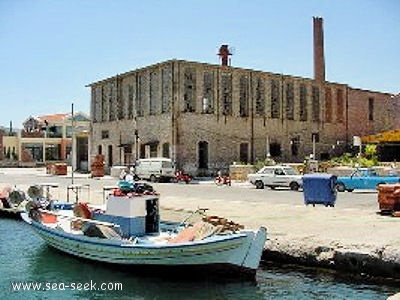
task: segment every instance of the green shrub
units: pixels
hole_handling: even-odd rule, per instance
[[[370,167],[374,166],[378,164],[377,149],[376,145],[369,144],[365,146],[364,151],[365,152],[360,155],[354,155],[350,153],[345,153],[339,157],[333,158],[330,162],[346,166],[357,167],[355,166],[364,167]]]

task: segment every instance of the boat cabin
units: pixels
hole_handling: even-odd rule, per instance
[[[140,236],[159,233],[159,224],[160,220],[159,211],[159,198],[157,194],[153,193],[149,195],[132,193],[123,194],[116,190],[116,192],[109,196],[105,212],[93,212],[93,219],[105,222],[119,224],[122,237],[127,238],[134,236]]]

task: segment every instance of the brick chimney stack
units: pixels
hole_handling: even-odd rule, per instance
[[[314,45],[314,79],[319,82],[325,82],[325,69],[324,48],[323,25],[323,18],[319,17],[313,17],[313,23]]]

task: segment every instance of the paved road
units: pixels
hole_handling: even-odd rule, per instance
[[[259,190],[246,183],[235,183],[231,186],[217,186],[210,181],[191,184],[179,183],[157,183],[153,185],[161,196],[162,218],[166,219],[177,218],[183,218],[191,211],[195,211],[198,207],[209,208],[209,213],[226,217],[250,227],[264,226],[268,228],[271,240],[274,238],[285,237],[290,240],[305,239],[314,239],[318,243],[329,243],[333,242],[364,245],[369,241],[375,247],[380,247],[382,243],[391,243],[395,239],[400,242],[400,219],[378,215],[377,191],[361,191],[338,193],[336,204],[334,208],[317,205],[316,207],[304,205],[303,193],[282,189],[271,190],[269,189]],[[23,190],[27,190],[29,186],[36,183],[53,182],[59,184],[59,189],[54,192],[54,197],[62,199],[67,199],[67,186],[72,183],[71,173],[67,176],[58,176],[46,175],[44,167],[35,169],[0,169],[0,187],[9,184],[15,185]],[[103,186],[116,184],[117,178],[107,177],[99,179],[90,178],[86,175],[74,174],[74,184],[90,184],[90,203],[101,204],[103,200]],[[87,201],[89,193],[85,190],[79,195],[81,201]],[[75,199],[75,194],[70,193],[71,202]],[[178,210],[179,214],[171,213]]]
[[[168,204],[172,199],[176,202],[181,202],[181,206],[193,207],[193,205],[199,205],[206,200],[220,201],[224,203],[242,203],[244,207],[249,204],[257,204],[297,206],[304,207],[303,193],[288,190],[283,188],[274,190],[268,189],[259,190],[248,183],[235,182],[230,186],[217,186],[211,181],[200,181],[192,184],[178,183],[154,183],[153,186],[161,194],[161,203]],[[90,184],[90,202],[99,204],[103,202],[103,186],[115,185],[118,179],[107,176],[102,178],[91,178],[87,175],[83,174],[74,174],[73,179],[71,173],[66,176],[55,176],[46,174],[44,168],[31,168],[27,169],[17,168],[8,168],[6,169],[0,169],[0,187],[8,185],[15,186],[23,190],[27,190],[30,185],[41,183],[57,183],[59,186],[58,190],[54,192],[54,196],[61,199],[66,199],[67,193],[67,186],[73,183],[78,184]],[[378,208],[377,197],[377,192],[374,190],[357,190],[351,193],[346,192],[337,194],[337,199],[334,210],[336,211],[344,209],[361,210],[376,212]],[[80,196],[82,201],[87,201],[88,195],[84,190]],[[70,191],[70,196],[73,200],[75,195]]]
[[[288,205],[304,205],[303,192],[297,192],[282,188],[273,190],[267,189],[259,190],[250,184],[242,183],[233,183],[232,187],[226,186],[217,186],[211,183],[207,184],[200,184],[155,184],[156,189],[163,195],[186,198],[200,198],[204,197],[226,201],[241,201],[245,204],[250,203],[287,204]],[[377,192],[373,190],[367,191],[356,191],[352,193],[338,193],[336,205],[336,209],[352,208],[363,209],[377,209]]]

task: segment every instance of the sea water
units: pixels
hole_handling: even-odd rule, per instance
[[[385,299],[390,295],[400,292],[400,287],[394,282],[382,281],[372,281],[346,274],[288,265],[281,265],[263,262],[257,273],[255,281],[232,280],[205,276],[192,278],[191,274],[181,277],[158,276],[159,274],[148,274],[144,275],[130,272],[127,268],[115,268],[99,263],[90,262],[67,255],[48,247],[24,222],[0,218],[0,299],[161,299],[346,299]]]

